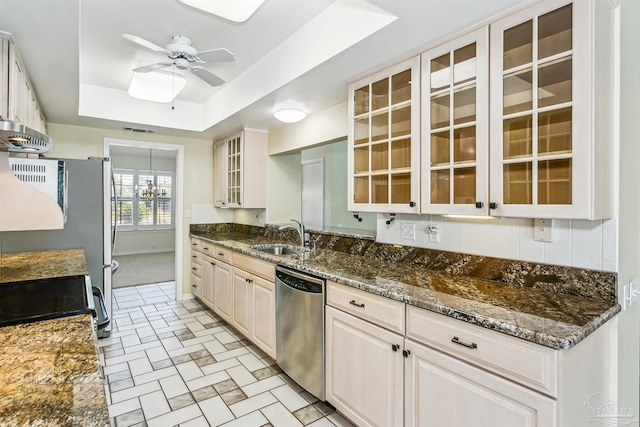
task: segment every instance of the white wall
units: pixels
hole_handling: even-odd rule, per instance
[[[168,229],[166,230],[144,230],[138,231],[134,230],[118,231],[114,251],[114,256],[134,254],[164,252],[175,251],[175,229]]]
[[[638,55],[638,40],[640,40],[640,3],[636,0],[621,0],[620,9],[620,112],[619,135],[620,142],[619,193],[619,265],[618,272],[619,294],[622,294],[622,287],[633,280],[637,283],[640,279],[640,108],[640,55]],[[626,408],[633,408],[636,421],[639,417],[640,343],[640,301],[615,317],[618,327],[617,343],[613,343],[612,348],[616,349],[618,389],[617,402]]]
[[[272,155],[285,153],[332,141],[344,139],[347,134],[347,104],[343,103],[319,112],[308,116],[303,120],[297,123],[284,125],[269,129],[268,155]]]
[[[391,224],[387,226],[388,214],[378,214],[377,225],[377,241],[392,244],[421,247],[489,256],[601,270],[617,272],[617,219],[603,221],[553,220],[554,241],[551,243],[534,241],[534,220],[511,218],[479,219],[453,218],[436,215],[422,215],[398,214]],[[406,240],[401,237],[402,224],[416,224],[416,241]],[[438,243],[431,243],[425,229],[430,225],[437,225],[440,231]]]
[[[291,223],[290,219],[299,219],[301,215],[301,154],[299,152],[290,154],[271,156],[267,159],[267,208],[266,212],[267,218],[263,220],[268,224],[287,223]]]

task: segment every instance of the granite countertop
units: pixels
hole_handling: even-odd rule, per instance
[[[90,314],[80,315],[0,328],[0,379],[0,426],[110,426],[103,381],[100,374]]]
[[[277,256],[256,251],[250,246],[274,242],[264,236],[239,233],[201,233],[192,231],[192,236],[201,238],[224,247],[340,283],[458,319],[473,324],[555,349],[570,349],[620,311],[621,307],[611,298],[592,296],[589,289],[582,289],[575,295],[555,291],[557,289],[528,287],[456,273],[450,270],[438,270],[427,268],[418,260],[408,263],[400,263],[393,260],[358,255],[327,249],[318,249],[305,260],[292,256]],[[598,281],[600,272],[581,272],[589,280]],[[562,289],[562,283],[554,285]]]
[[[101,377],[91,314],[78,315],[11,326],[0,327],[0,426],[110,426],[103,381]],[[83,249],[0,254],[0,288],[2,283],[87,274],[87,266]]]
[[[83,249],[70,249],[68,250],[55,250],[36,252],[24,252],[12,254],[0,254],[0,283],[12,282],[88,274],[87,266]]]

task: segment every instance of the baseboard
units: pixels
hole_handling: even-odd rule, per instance
[[[143,254],[156,253],[175,252],[175,248],[165,248],[163,249],[142,250],[136,251],[128,251],[116,253],[113,254],[112,257],[131,255],[138,255]]]
[[[195,299],[196,297],[195,295],[191,293],[186,293],[188,294],[182,294],[181,296],[181,300],[188,300]]]

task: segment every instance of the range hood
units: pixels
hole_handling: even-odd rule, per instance
[[[26,153],[45,153],[51,151],[53,145],[52,141],[48,136],[21,124],[8,121],[0,121],[0,151],[6,151]]]
[[[53,145],[51,139],[47,136],[18,123],[0,121],[0,231],[59,229],[64,228],[64,214],[56,200],[44,193],[19,180],[14,174],[9,163],[9,152],[32,153],[44,153],[50,151]]]

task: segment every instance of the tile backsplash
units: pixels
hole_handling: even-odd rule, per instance
[[[617,219],[591,221],[581,220],[553,220],[553,242],[534,241],[534,220],[513,218],[475,219],[445,217],[440,215],[425,215],[397,214],[396,219],[388,226],[389,214],[377,214],[377,242],[428,248],[465,253],[575,267],[616,272],[618,260],[617,249]],[[402,224],[415,224],[415,241],[402,238]],[[433,224],[439,228],[439,242],[431,242],[426,229]]]

